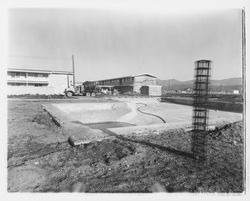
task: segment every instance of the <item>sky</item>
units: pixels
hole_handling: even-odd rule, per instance
[[[208,59],[212,61],[212,79],[224,79],[234,77],[241,77],[241,9],[193,10],[184,11],[162,9],[157,12],[124,9],[93,8],[69,9],[29,8],[9,9],[8,34],[8,67],[47,70],[72,71],[72,53],[74,56],[76,77],[77,81],[95,80],[148,73],[153,75],[160,79],[192,80],[194,76],[194,61],[201,59]]]

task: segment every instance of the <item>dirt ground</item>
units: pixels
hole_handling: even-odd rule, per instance
[[[60,192],[71,191],[72,187],[79,181],[83,186],[82,191],[87,192],[152,192],[158,184],[167,192],[234,192],[239,193],[244,191],[244,153],[243,122],[237,122],[227,125],[221,125],[217,131],[210,132],[207,138],[208,142],[207,159],[206,163],[202,164],[189,157],[190,147],[190,132],[186,132],[182,129],[175,129],[159,132],[151,132],[135,135],[113,136],[100,142],[93,142],[89,144],[75,147],[71,147],[68,143],[62,128],[56,125],[42,108],[44,101],[14,100],[8,100],[8,192]]]

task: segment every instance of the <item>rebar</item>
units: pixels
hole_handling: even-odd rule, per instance
[[[199,60],[195,62],[195,79],[194,83],[193,106],[193,120],[192,127],[193,125],[192,140],[192,152],[195,158],[199,160],[206,160],[206,148],[207,144],[206,139],[206,134],[208,122],[208,111],[207,106],[208,102],[209,86],[209,81],[211,65],[211,61],[209,60]]]

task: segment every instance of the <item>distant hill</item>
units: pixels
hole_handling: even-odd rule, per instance
[[[193,80],[185,81],[179,81],[175,79],[163,80],[157,79],[157,84],[163,86],[173,86],[182,85],[186,85],[193,84]]]
[[[214,80],[210,80],[210,87],[212,90],[221,91],[229,91],[235,89],[241,90],[242,88],[242,78],[228,78],[230,79]],[[188,88],[193,88],[193,86],[194,80],[183,81],[179,81],[175,79],[163,80],[157,79],[157,84],[162,86],[163,90],[163,91],[168,90],[184,90]]]
[[[230,79],[216,80],[211,80],[211,85],[216,85],[231,86],[238,85],[242,85],[242,78],[228,78]]]

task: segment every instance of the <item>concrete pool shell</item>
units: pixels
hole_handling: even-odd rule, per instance
[[[145,128],[159,129],[184,128],[191,128],[192,118],[192,108],[193,107],[163,102],[163,103],[155,99],[129,99],[97,103],[56,103],[45,106],[48,112],[54,116],[60,122],[66,127],[70,127],[72,131],[73,126],[79,127],[79,125],[94,130],[108,129],[118,134],[126,134],[126,132],[131,132]],[[225,112],[221,111],[209,110],[209,125],[212,126],[219,124],[235,122],[242,119],[242,114],[240,113]],[[158,117],[150,115],[149,114],[158,115],[167,122],[165,123]]]

